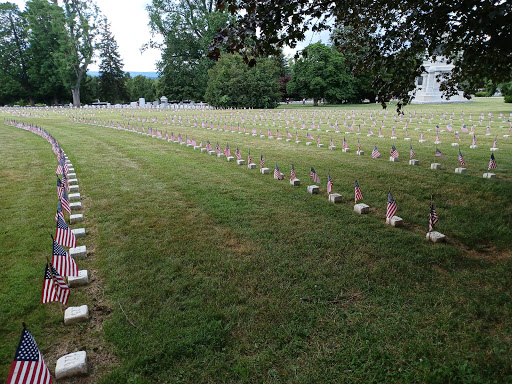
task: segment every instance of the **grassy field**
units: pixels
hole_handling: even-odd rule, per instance
[[[168,112],[169,124],[165,124],[165,111],[80,111],[71,117],[111,121],[178,133],[224,147],[228,142],[233,154],[238,146],[245,160],[249,149],[256,164],[262,152],[271,171],[276,163],[285,175],[284,182],[183,146],[123,131],[71,121],[64,111],[0,111],[0,116],[41,125],[57,138],[75,166],[84,205],[90,257],[78,266],[93,271],[94,287],[73,290],[69,305],[89,304],[94,318],[89,325],[64,327],[60,308],[39,304],[45,256],[50,255],[49,233],[54,230],[56,160],[48,143],[36,135],[2,124],[0,128],[0,196],[1,288],[0,377],[7,377],[23,321],[27,321],[52,372],[59,355],[85,348],[93,362],[89,378],[71,382],[129,383],[286,383],[391,382],[460,383],[508,382],[512,380],[511,254],[512,234],[512,139],[506,137],[512,107],[497,99],[478,99],[473,104],[407,107],[403,121],[394,122],[391,106],[383,130],[384,138],[377,137],[383,115],[379,106],[284,108],[269,112],[261,111]],[[447,159],[434,158],[435,124],[454,113],[454,131],[459,129],[463,110],[468,129],[474,123],[479,149],[470,151],[472,135],[459,133],[468,174],[456,175],[458,148],[451,147],[455,132],[441,132],[439,148]],[[295,138],[294,120],[302,144],[201,129],[201,120],[229,126],[233,115],[249,129],[263,116],[262,134],[289,131]],[[426,242],[429,201],[432,194],[440,221],[435,228],[449,237],[446,245]],[[387,193],[390,186],[405,226],[397,230],[384,224]],[[362,135],[335,133],[328,126],[354,110]],[[362,216],[353,212],[354,178],[358,180],[371,214]],[[496,179],[484,179],[495,135],[498,139]],[[320,194],[312,196],[305,191],[311,165],[321,177]],[[328,170],[334,182],[334,191],[344,195],[343,204],[329,204],[325,193]],[[338,150],[305,146],[306,131],[327,146],[332,137]],[[287,180],[292,162],[303,185],[291,187]],[[392,143],[401,151],[399,164],[387,160]],[[420,167],[408,166],[409,144],[413,145]],[[300,130],[301,124],[321,123],[320,131]],[[377,144],[383,158],[371,160],[370,151]],[[404,123],[411,113],[408,129],[411,142],[404,141]],[[487,113],[492,111],[491,136],[486,136]],[[345,136],[352,153],[341,153],[341,142]],[[419,144],[418,120],[428,142]],[[442,162],[444,170],[430,170],[430,162]],[[355,156],[358,138],[366,156]],[[396,126],[397,140],[390,140],[391,126]],[[371,126],[370,113],[378,118],[376,127]],[[141,122],[156,116],[159,122]],[[481,113],[486,114],[481,126],[478,122]],[[366,137],[369,126],[375,135]]]

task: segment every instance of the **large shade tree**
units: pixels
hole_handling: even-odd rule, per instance
[[[308,29],[319,30],[333,26],[346,28],[349,34],[344,50],[357,52],[359,69],[378,74],[393,66],[413,68],[404,74],[397,70],[388,74],[388,78],[376,76],[375,88],[381,99],[385,100],[394,95],[407,102],[409,93],[414,87],[414,79],[422,72],[421,59],[427,57],[431,59],[441,56],[456,65],[450,75],[442,80],[441,88],[447,96],[453,95],[459,87],[463,88],[466,95],[474,92],[482,83],[484,78],[497,83],[510,80],[512,64],[512,7],[511,1],[495,0],[456,0],[450,1],[428,0],[419,1],[413,0],[396,1],[392,0],[328,1],[290,0],[264,0],[256,2],[248,0],[217,0],[218,9],[227,10],[236,16],[236,20],[217,34],[209,54],[215,58],[220,56],[222,44],[227,45],[228,51],[243,51],[251,46],[251,53],[267,54],[284,45],[295,47],[298,41],[303,40]],[[250,63],[250,56],[246,55],[245,59]]]

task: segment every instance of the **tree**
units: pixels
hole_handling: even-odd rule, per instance
[[[286,45],[295,47],[297,42],[302,40],[311,24],[314,31],[329,28],[328,20],[334,19],[335,26],[350,28],[350,44],[343,48],[365,54],[358,59],[358,69],[380,74],[387,73],[391,78],[376,78],[375,88],[382,100],[394,95],[400,96],[405,104],[408,100],[408,92],[414,89],[414,79],[422,72],[421,59],[443,57],[455,65],[453,71],[442,79],[441,88],[447,97],[454,94],[459,86],[463,89],[466,96],[474,92],[482,84],[483,78],[499,83],[510,79],[512,66],[512,5],[510,1],[495,0],[481,1],[472,0],[436,1],[405,0],[400,2],[389,0],[340,1],[312,2],[308,0],[264,0],[256,2],[247,0],[217,0],[217,9],[228,9],[237,19],[217,34],[209,55],[217,59],[220,55],[220,45],[227,45],[228,52],[241,51],[248,46],[256,49],[258,54],[266,54]],[[406,74],[399,70],[386,71],[394,65],[407,69]],[[250,62],[248,54],[245,59]]]
[[[215,12],[213,0],[154,0],[147,8],[150,18],[150,26],[153,33],[161,36],[164,41],[163,45],[151,41],[150,45],[162,49],[162,57],[157,66],[161,75],[160,84],[161,92],[171,99],[182,100],[186,99],[201,100],[204,96],[208,79],[208,70],[214,65],[213,61],[207,58],[206,54],[216,32],[222,26],[226,24],[228,16],[223,13]]]
[[[127,81],[127,85],[129,93],[131,100],[138,100],[139,98],[143,98],[147,101],[154,101],[156,97],[157,81],[153,79],[148,78],[142,75],[138,75],[133,78],[128,77]]]
[[[20,11],[17,5],[8,2],[0,4],[0,67],[6,79],[13,84],[17,84],[16,88],[23,90],[23,94],[17,95],[21,97],[28,97],[32,106],[34,105],[33,88],[29,78],[29,67],[31,60],[28,49],[28,36],[26,28],[27,22],[26,16]]]
[[[64,82],[71,90],[73,99],[73,104],[76,108],[80,106],[80,86],[94,55],[96,47],[96,40],[98,33],[97,25],[100,18],[100,13],[98,7],[90,0],[64,0],[64,8],[67,34],[66,37],[66,42],[60,54],[61,67],[61,75]]]
[[[29,34],[28,37],[29,46],[28,50],[31,58],[28,74],[35,90],[35,96],[38,100],[58,104],[60,99],[69,98],[69,94],[62,82],[59,72],[59,64],[58,55],[65,43],[64,39],[66,34],[64,15],[63,9],[55,3],[50,3],[46,0],[32,0],[27,2],[25,13],[27,17]]]
[[[277,101],[280,97],[279,84],[277,80],[279,76],[279,69],[273,60],[269,59],[260,60],[256,66],[249,68],[245,65],[241,56],[232,54],[226,54],[221,56],[219,60],[209,72],[209,79],[206,91],[205,98],[208,103],[213,106],[226,108],[228,107],[273,108],[277,106]]]
[[[115,104],[118,100],[126,101],[128,97],[125,74],[122,69],[123,65],[122,61],[118,52],[118,46],[116,41],[110,30],[110,25],[105,18],[103,25],[103,28],[101,34],[101,40],[99,44],[99,55],[102,60],[99,67],[100,76],[99,80],[100,86],[100,97]]]
[[[314,106],[318,105],[318,99],[326,98],[329,102],[338,103],[353,97],[354,91],[353,87],[354,83],[353,78],[345,71],[345,61],[343,55],[322,43],[319,42],[308,46],[302,51],[301,56],[295,63],[292,68],[292,74],[290,82],[286,85],[288,93],[297,93],[302,97],[314,99]]]

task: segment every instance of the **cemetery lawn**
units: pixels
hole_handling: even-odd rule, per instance
[[[83,348],[93,360],[91,383],[407,383],[462,383],[507,382],[512,381],[512,138],[502,138],[509,130],[493,124],[493,136],[485,136],[485,127],[478,126],[478,150],[470,151],[470,135],[461,133],[468,174],[456,175],[458,148],[450,147],[454,133],[443,133],[440,148],[447,160],[434,158],[434,133],[423,128],[428,143],[420,146],[414,126],[408,128],[420,167],[408,166],[409,144],[397,124],[398,141],[366,136],[366,126],[360,136],[318,132],[326,148],[333,137],[338,150],[304,146],[306,131],[299,130],[302,144],[161,123],[163,112],[133,110],[125,113],[139,117],[159,116],[160,122],[144,125],[221,145],[222,150],[228,142],[233,155],[238,146],[246,162],[248,149],[257,165],[262,152],[271,176],[183,146],[128,132],[72,122],[63,114],[45,111],[43,116],[13,116],[0,109],[0,116],[40,125],[56,137],[74,165],[79,183],[88,237],[82,243],[89,247],[90,259],[78,261],[79,268],[93,270],[103,287],[95,292],[73,288],[69,305],[96,304],[101,301],[103,324],[64,327],[59,307],[39,304],[45,258],[50,253],[56,203],[55,176],[56,160],[49,145],[40,137],[10,126],[0,124],[0,221],[1,296],[0,379],[7,377],[24,320],[32,332],[52,373],[57,357]],[[476,100],[473,104],[407,107],[405,112],[456,111],[456,115],[485,112],[510,114],[512,107],[498,99]],[[447,244],[432,244],[425,240],[431,194],[440,220],[435,229],[448,236]],[[394,229],[384,224],[387,194],[390,187],[406,227]],[[357,215],[353,210],[354,178],[358,178],[370,215]],[[497,179],[485,179],[494,133],[498,134]],[[336,205],[326,202],[327,171],[345,202]],[[305,192],[311,165],[321,177],[319,196]],[[101,111],[94,118],[128,122],[120,114]],[[288,181],[292,162],[303,185],[293,188]],[[394,143],[400,152],[400,163],[388,162],[389,147]],[[380,105],[342,107],[346,110],[381,112]],[[276,162],[286,179],[275,181],[271,174]],[[373,146],[377,145],[383,158],[370,159]],[[344,135],[352,152],[340,152]],[[430,170],[430,162],[442,162],[443,170]],[[355,156],[358,138],[366,156]],[[80,335],[81,328],[87,331],[78,341],[68,335]]]

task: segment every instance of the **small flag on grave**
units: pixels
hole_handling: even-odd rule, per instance
[[[342,148],[344,149],[348,148],[348,145],[345,137],[344,136]]]
[[[235,154],[235,155],[237,159],[237,160],[241,160],[242,158],[241,154],[238,147],[237,148]]]
[[[54,241],[53,240],[52,263],[54,267],[61,276],[78,276],[78,270],[77,265],[75,261],[61,245]]]
[[[439,221],[438,216],[436,212],[432,200],[430,204],[429,219],[429,231],[430,233],[433,229],[435,224]]]
[[[65,305],[66,305],[68,300],[70,291],[68,287],[65,282],[59,274],[55,269],[52,264],[48,262],[46,265],[45,271],[43,288],[41,301],[43,304],[49,302],[58,301]]]
[[[459,148],[459,156],[458,158],[461,165],[464,166],[466,165],[466,162],[465,162],[461,152]]]
[[[7,380],[7,384],[52,384],[52,378],[50,373],[38,348],[35,340],[31,334],[26,328],[24,322],[23,325],[24,328],[22,332],[21,337]]]
[[[65,217],[62,210],[62,206],[60,201],[59,201],[55,218],[56,223],[57,222],[59,217],[65,222]]]
[[[316,172],[315,171],[313,167],[311,167],[310,176],[313,180],[314,183],[320,183],[320,179]]]
[[[276,163],[274,171],[274,177],[279,180],[282,180],[283,178],[283,176],[282,176],[280,171],[279,170],[277,163]]]
[[[333,186],[333,182],[331,178],[330,177],[330,172],[328,172],[327,190],[327,194],[330,194],[332,191]]]
[[[410,147],[410,159],[413,159],[415,156],[415,152],[413,151],[412,144]]]
[[[392,195],[390,190],[389,189],[388,198],[386,214],[386,216],[389,220],[390,219],[394,216],[397,211],[397,205]]]
[[[55,241],[63,246],[74,248],[72,247],[76,247],[76,238],[73,232],[71,231],[62,218],[58,217],[57,219],[56,230]]]
[[[355,180],[355,202],[357,205],[357,201],[363,199],[363,196],[360,188],[358,184],[357,180]]]
[[[60,200],[61,205],[64,210],[68,212],[68,214],[71,214],[71,210],[67,194],[66,190],[64,188],[62,197]]]
[[[440,157],[444,159],[446,159],[445,157],[437,147],[436,148],[435,157]]]
[[[489,164],[488,169],[489,170],[497,168],[496,162],[495,159],[494,154],[491,154],[490,160]]]
[[[295,175],[294,165],[292,164],[290,176],[290,180],[292,180],[296,179],[296,173]]]
[[[262,153],[261,155],[260,164],[260,168],[263,168],[265,163],[264,158]]]
[[[227,158],[228,157],[231,155],[229,145],[227,144],[225,150],[224,149],[224,154]]]
[[[63,194],[64,190],[64,187],[61,181],[57,175],[57,188],[58,198],[61,199],[62,199]]]
[[[331,138],[330,141],[329,148],[331,151],[334,147],[333,139]]]
[[[393,144],[392,147],[390,151],[390,156],[394,158],[398,158],[399,156],[399,154],[395,146]]]
[[[374,148],[372,152],[372,158],[379,158],[381,156],[379,151],[378,150],[376,146],[374,146]]]
[[[252,164],[252,158],[250,153],[250,149],[248,152],[248,164]]]

